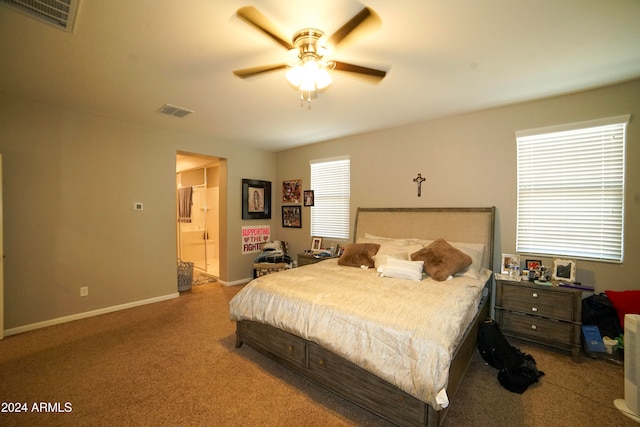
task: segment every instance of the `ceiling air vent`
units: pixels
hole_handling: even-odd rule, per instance
[[[0,0],[0,4],[4,4],[21,12],[36,18],[44,22],[69,32],[72,32],[78,6],[79,0]]]
[[[183,117],[191,113],[193,113],[193,111],[189,110],[169,104],[164,104],[158,111],[161,113],[174,116],[177,117]]]

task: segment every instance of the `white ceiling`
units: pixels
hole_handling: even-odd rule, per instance
[[[375,0],[358,2],[350,0],[188,0],[81,0],[74,30],[71,34],[0,6],[0,91],[133,122],[205,135],[216,141],[242,144],[276,151],[296,146],[506,104],[584,90],[640,77],[640,0],[398,0]],[[236,69],[287,61],[287,51],[234,15],[236,9],[252,4],[287,34],[313,26],[331,34],[366,5],[376,11],[383,23],[380,29],[363,36],[333,54],[330,58],[389,71],[386,78],[375,86],[336,72],[333,85],[308,107],[301,108],[297,93],[286,83],[282,70],[242,81],[231,73]],[[156,111],[166,102],[196,112],[181,119],[161,114]]]

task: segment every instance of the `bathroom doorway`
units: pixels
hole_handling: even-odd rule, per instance
[[[220,177],[226,174],[226,166],[225,159],[215,157],[183,153],[177,153],[176,158],[177,231],[177,249],[178,259],[185,262],[193,262],[195,269],[212,276],[219,278],[221,274],[220,268],[221,262],[221,195],[225,192],[220,189],[226,179]]]

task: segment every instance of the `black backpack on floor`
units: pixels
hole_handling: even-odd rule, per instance
[[[582,325],[596,325],[598,328],[602,337],[606,336],[613,339],[624,333],[622,326],[621,327],[617,311],[605,293],[601,293],[592,295],[582,300]]]
[[[479,325],[478,336],[478,349],[483,359],[490,365],[499,370],[498,375],[498,379],[501,385],[510,391],[521,394],[532,384],[538,381],[539,377],[543,376],[544,372],[538,370],[534,359],[531,355],[523,353],[517,348],[511,345],[503,335],[497,323],[493,319],[488,319]]]

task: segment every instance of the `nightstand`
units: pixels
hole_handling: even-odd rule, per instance
[[[582,290],[552,286],[539,285],[526,281],[512,281],[500,279],[496,279],[496,301],[495,306],[496,320],[505,336],[512,337],[541,344],[571,352],[573,359],[577,362],[581,362],[581,322]]]
[[[312,264],[328,259],[337,258],[335,257],[316,257],[312,254],[304,253],[299,253],[297,256],[298,263],[298,267],[304,266],[305,265]]]

